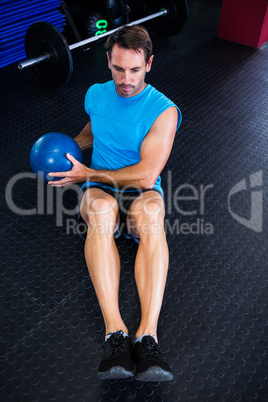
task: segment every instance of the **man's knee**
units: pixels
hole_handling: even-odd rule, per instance
[[[130,212],[132,213],[131,214],[137,221],[138,222],[145,222],[143,221],[152,222],[161,221],[164,217],[165,214],[163,206],[161,200],[153,198],[148,198],[150,199],[138,200],[134,210]]]
[[[128,230],[136,236],[141,237],[144,235],[157,234],[161,234],[164,229],[164,217],[165,215],[164,204],[161,198],[157,197],[152,197],[150,198],[137,200],[137,201],[132,210],[128,220]]]
[[[89,212],[93,214],[102,215],[107,215],[111,213],[112,214],[114,213],[113,202],[104,197],[97,197],[93,199],[92,199],[90,203]]]
[[[107,221],[115,222],[117,217],[118,209],[117,205],[116,200],[111,197],[102,196],[98,196],[93,198],[89,197],[81,204],[81,208],[80,212],[83,218],[89,226],[99,222]]]

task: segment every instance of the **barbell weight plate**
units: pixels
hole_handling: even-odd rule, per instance
[[[188,7],[187,0],[150,0],[150,13],[154,13],[162,9],[167,9],[167,14],[153,20],[154,27],[159,33],[165,36],[172,36],[177,34],[181,32],[187,20],[188,14]]]
[[[33,24],[27,30],[25,38],[25,50],[28,58],[33,58],[48,53],[50,57],[49,60],[42,63],[37,64],[33,67],[38,76],[49,85],[53,87],[58,87],[67,84],[71,77],[73,70],[73,59],[67,42],[63,35],[50,23],[41,21]]]

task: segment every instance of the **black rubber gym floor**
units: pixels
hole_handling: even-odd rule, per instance
[[[74,74],[68,86],[60,89],[49,89],[30,71],[19,72],[15,64],[1,69],[1,165],[2,187],[0,216],[1,222],[1,326],[0,401],[7,401],[219,401],[267,401],[267,367],[264,362],[267,342],[267,222],[268,45],[263,45],[259,50],[217,39],[217,32],[221,2],[217,0],[189,0],[190,14],[188,24],[180,35],[168,39],[158,36],[150,23],[145,24],[153,38],[155,59],[147,81],[171,98],[182,110],[183,122],[177,135],[170,159],[162,175],[167,205],[166,229],[170,253],[170,267],[158,332],[160,343],[170,362],[175,378],[169,383],[142,383],[135,380],[101,381],[97,380],[97,369],[102,353],[104,327],[101,314],[83,256],[83,242],[75,232],[76,189],[53,191],[34,178],[29,163],[29,152],[34,141],[44,133],[58,130],[75,137],[87,121],[83,106],[85,92],[91,84],[111,79],[102,44],[95,45],[89,52],[74,51]],[[119,238],[118,243],[122,264],[120,307],[132,337],[138,325],[140,312],[133,271],[137,245],[133,242]],[[84,163],[90,156],[90,152],[85,152]],[[65,211],[60,208],[62,196]]]

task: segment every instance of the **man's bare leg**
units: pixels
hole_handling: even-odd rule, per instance
[[[164,218],[165,214],[164,207],[164,203],[161,195],[153,191],[149,191],[144,193],[133,202],[130,208],[127,223],[129,229],[133,235],[140,238],[140,242],[135,263],[135,276],[141,307],[141,322],[135,336],[136,339],[144,334],[153,335],[157,342],[157,324],[162,304],[166,281],[169,261],[169,255],[164,228]]]
[[[104,319],[106,334],[115,331],[121,330],[128,334],[128,330],[122,319],[119,309],[119,292],[120,270],[120,262],[118,250],[115,243],[114,236],[114,229],[119,222],[118,213],[118,205],[115,199],[110,195],[99,189],[93,188],[86,191],[82,199],[80,209],[81,215],[87,224],[88,229],[84,252],[89,272],[99,303]]]

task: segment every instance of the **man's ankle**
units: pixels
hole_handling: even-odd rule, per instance
[[[144,333],[136,333],[135,338],[135,342],[140,342],[142,340],[143,336],[152,336],[156,342],[158,342],[157,335],[151,331],[144,331]]]
[[[113,330],[108,331],[110,332],[107,331],[105,335],[105,341],[107,341],[107,340],[113,333],[118,332],[122,332],[123,336],[126,337],[124,336],[129,336],[128,334],[128,330],[126,329],[122,330],[124,329],[117,329]]]

